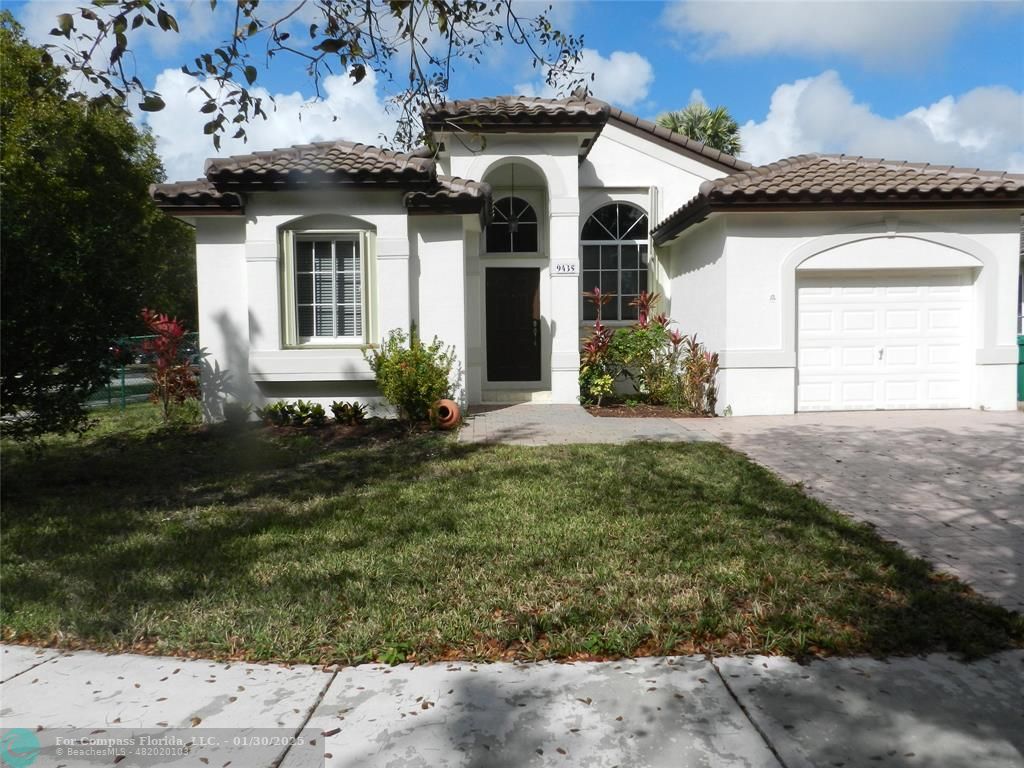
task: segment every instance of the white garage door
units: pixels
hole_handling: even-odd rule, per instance
[[[811,273],[798,277],[798,411],[875,409],[955,408],[968,406],[969,341],[973,326],[971,276],[970,271],[949,270],[924,273]]]

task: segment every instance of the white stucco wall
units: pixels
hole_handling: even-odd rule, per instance
[[[466,376],[467,372],[466,279],[464,251],[464,228],[474,224],[463,220],[478,217],[446,216],[418,216],[410,218],[411,268],[416,299],[414,317],[422,340],[428,344],[435,336],[453,349],[458,363],[451,377],[456,399],[465,405],[467,398]]]
[[[205,416],[209,421],[222,418],[224,402],[232,400],[244,403],[252,401],[256,395],[255,387],[247,374],[249,349],[248,296],[246,278],[245,245],[245,219],[238,216],[224,217],[197,217],[191,222],[195,225],[199,343],[205,354],[201,366],[201,378]]]
[[[689,230],[672,245],[672,313],[684,332],[696,332],[721,356],[720,409],[730,408],[733,415],[793,413],[795,406],[796,342],[796,277],[799,269],[927,269],[978,266],[974,273],[975,357],[971,378],[971,406],[995,409],[1015,409],[1013,378],[1015,369],[1016,283],[1019,243],[1019,211],[910,211],[898,213],[824,212],[719,215]],[[725,310],[714,307],[710,297],[721,297]]]
[[[579,182],[582,191],[606,191],[608,201],[614,199],[616,191],[646,191],[653,188],[657,191],[657,210],[650,211],[652,227],[696,195],[702,182],[727,175],[725,171],[609,123],[602,131],[579,170]],[[594,205],[585,215],[598,206]]]
[[[522,195],[529,198],[541,216],[539,259],[521,260],[522,266],[537,266],[540,270],[542,345],[542,379],[534,389],[545,389],[543,400],[558,403],[578,403],[579,325],[578,278],[553,276],[550,264],[554,260],[574,264],[578,275],[580,210],[578,148],[580,137],[575,134],[502,134],[487,137],[486,142],[473,143],[448,140],[448,154],[441,163],[446,172],[459,177],[486,180],[495,171],[512,162],[530,170]],[[466,320],[469,326],[483,328],[486,322],[483,303],[478,299],[483,290],[483,272],[489,264],[498,265],[498,260],[478,252],[469,257],[469,290],[477,290],[477,300],[469,302],[471,313]],[[485,337],[474,333],[470,355],[472,400],[479,390],[481,400],[495,399],[505,387],[487,385],[481,363],[486,358]],[[495,189],[496,198],[515,191],[505,187]],[[514,261],[504,260],[501,264],[509,267]]]
[[[367,254],[367,286],[371,316],[366,326],[382,331],[396,327],[408,329],[410,318],[410,241],[407,216],[399,191],[353,190],[317,190],[249,194],[244,216],[197,218],[196,231],[201,344],[208,352],[209,371],[204,371],[203,385],[210,418],[220,417],[219,401],[226,397],[259,405],[274,399],[311,399],[326,404],[337,399],[360,400],[374,405],[380,402],[369,365],[360,346],[308,346],[286,349],[283,337],[281,227],[333,229],[340,225],[373,233],[373,250]]]

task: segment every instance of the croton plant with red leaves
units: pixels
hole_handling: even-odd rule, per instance
[[[182,322],[165,314],[144,308],[141,313],[142,319],[154,336],[144,341],[142,347],[144,352],[151,355],[150,376],[155,386],[149,398],[160,405],[165,421],[170,419],[171,407],[199,397],[199,388],[196,374],[191,363],[183,355],[182,348],[186,338],[187,330]]]

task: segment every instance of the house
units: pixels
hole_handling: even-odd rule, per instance
[[[193,224],[196,231],[201,345],[209,352],[202,379],[209,416],[216,419],[226,398],[257,403],[279,398],[376,400],[377,392],[363,350],[391,329],[417,325],[423,337],[438,336],[457,350],[457,395],[466,402],[578,402],[579,345],[593,315],[581,294],[596,285],[617,295],[603,312],[607,324],[629,324],[636,312],[630,300],[643,290],[660,292],[664,311],[721,356],[719,409],[730,414],[786,414],[806,410],[904,408],[1015,408],[1016,339],[1021,263],[1019,244],[1024,175],[841,156],[806,155],[756,167],[591,98],[498,97],[447,102],[424,112],[428,147],[406,154],[339,140],[207,161],[205,179],[154,186],[153,197],[162,209]]]

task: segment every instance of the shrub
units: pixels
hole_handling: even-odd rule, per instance
[[[365,421],[367,413],[365,406],[358,402],[354,401],[352,402],[336,401],[331,404],[330,408],[335,419],[339,424],[354,425],[352,426],[361,424]]]
[[[390,331],[387,338],[379,349],[368,350],[366,356],[375,373],[378,386],[383,396],[397,408],[400,418],[412,422],[429,420],[431,407],[436,400],[452,396],[450,376],[456,361],[453,348],[446,347],[436,336],[428,346],[422,343],[414,327],[408,337],[400,328]]]
[[[271,403],[261,408],[256,410],[257,415],[266,425],[283,426],[291,423],[292,413],[292,407],[286,402],[280,401]]]
[[[585,403],[592,403],[600,406],[603,398],[612,395],[614,391],[614,377],[597,366],[582,365],[580,371],[580,380],[581,400]]]
[[[292,425],[301,427],[305,426],[316,427],[322,427],[326,422],[326,412],[321,404],[299,399],[292,407],[290,415]]]
[[[719,355],[708,351],[695,335],[684,339],[684,352],[681,378],[683,395],[686,407],[693,412],[710,415],[714,414],[717,402],[717,388],[716,379],[719,367]]]
[[[638,395],[651,404],[669,406],[702,414],[713,414],[717,401],[718,354],[709,352],[695,337],[689,337],[669,328],[671,321],[666,314],[654,315],[652,310],[659,297],[655,294],[643,293],[630,304],[637,308],[638,319],[631,327],[613,330],[605,327],[600,320],[600,309],[611,297],[595,289],[583,295],[597,307],[597,316],[591,334],[582,346],[580,374],[580,398],[583,403],[600,405],[603,398],[613,394],[615,380],[628,380]]]
[[[251,403],[245,403],[234,401],[230,401],[223,404],[223,411],[224,421],[229,425],[235,427],[239,427],[248,423],[250,415],[253,411]]]
[[[160,404],[165,423],[172,419],[172,406],[180,406],[189,400],[197,400],[199,396],[198,380],[192,365],[182,352],[186,331],[184,324],[174,318],[143,308],[141,317],[155,337],[143,342],[143,352],[152,356],[149,373],[155,387],[149,399]]]
[[[299,399],[293,403],[282,401],[271,403],[256,412],[265,424],[276,426],[321,427],[326,424],[327,416],[325,410],[321,404]]]

